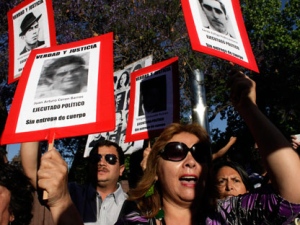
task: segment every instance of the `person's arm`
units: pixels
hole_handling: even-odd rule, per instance
[[[226,145],[217,152],[212,155],[212,160],[214,160],[223,156],[230,148],[236,141],[237,137],[234,137],[232,136]]]
[[[231,89],[231,99],[234,106],[246,123],[258,146],[260,153],[265,161],[267,166],[268,173],[270,176],[273,185],[284,199],[294,203],[300,203],[300,180],[299,176],[300,168],[300,161],[298,155],[292,148],[290,143],[283,135],[257,107],[256,102],[255,82],[245,75],[238,72],[231,76],[229,85]]]
[[[56,225],[84,225],[78,211],[72,201],[68,189],[68,171],[67,164],[62,158],[60,154],[53,148],[44,154],[41,159],[41,164],[37,174],[38,182],[38,186],[46,191],[48,194],[47,204],[51,212],[53,220]]]
[[[38,161],[39,157],[39,142],[28,142],[26,143],[21,143],[20,153],[22,166],[24,171],[25,175],[30,178],[31,183],[34,187],[36,190],[37,186],[37,182],[36,184],[37,178]]]

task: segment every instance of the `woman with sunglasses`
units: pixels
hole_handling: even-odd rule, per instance
[[[198,193],[204,191],[204,186],[208,170],[208,166],[211,161],[211,155],[209,137],[205,130],[201,126],[196,124],[184,125],[174,123],[168,126],[156,141],[153,146],[147,161],[147,166],[143,176],[135,189],[129,191],[130,200],[135,201],[143,216],[138,219],[136,224],[149,221],[145,224],[158,224],[162,223],[171,224],[192,224],[192,222],[201,221],[197,217],[198,211],[191,212],[191,208],[198,209],[193,206],[200,202],[201,198],[196,197],[196,184]],[[123,213],[130,212],[135,206],[132,202],[126,202]],[[128,223],[120,220],[118,224]]]
[[[290,144],[281,133],[262,113],[256,105],[255,82],[240,72],[233,72],[230,77],[231,99],[233,104],[247,124],[259,147],[260,151],[268,166],[274,190],[260,193],[250,193],[225,199],[219,200],[216,207],[213,211],[207,212],[208,204],[203,200],[206,196],[205,189],[211,157],[209,146],[209,138],[206,132],[198,125],[188,125],[172,124],[165,129],[155,143],[149,155],[145,172],[137,187],[129,192],[129,200],[125,203],[121,214],[122,216],[116,224],[137,225],[137,224],[164,225],[179,224],[183,225],[202,224],[289,224],[300,212],[300,181],[299,177],[300,161]]]

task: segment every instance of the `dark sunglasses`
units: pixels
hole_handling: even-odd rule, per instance
[[[223,11],[217,8],[211,7],[210,5],[204,4],[203,3],[203,7],[207,10],[210,11],[214,10],[216,14],[220,14],[218,15],[223,14]]]
[[[199,163],[207,163],[211,162],[211,154],[210,147],[208,144],[199,142],[194,145],[190,148],[187,147],[186,144],[179,142],[169,142],[160,153],[161,157],[165,160],[172,161],[176,162],[181,161],[187,156],[188,152],[192,152],[191,153],[195,160]]]
[[[106,154],[104,157],[106,162],[112,165],[115,165],[117,161],[118,158],[117,157],[115,154]],[[89,161],[94,164],[98,163],[102,158],[104,156],[100,154],[91,154],[89,157]]]

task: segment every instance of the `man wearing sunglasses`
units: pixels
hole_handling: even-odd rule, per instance
[[[88,74],[88,70],[85,66],[85,61],[81,56],[75,55],[71,55],[69,56],[63,57],[56,59],[43,69],[43,71],[39,81],[37,90],[35,98],[40,98],[60,96],[79,93],[86,92],[87,80]]]
[[[207,20],[208,20],[209,26],[205,27],[211,29],[234,38],[229,32],[227,27],[228,21],[228,17],[225,6],[224,5],[220,0],[200,0],[201,7],[206,16]]]
[[[125,168],[124,163],[125,157],[122,148],[115,143],[107,140],[101,140],[95,144],[89,155],[89,170],[88,177],[89,183],[83,186],[80,186],[75,183],[69,183],[69,189],[71,197],[79,212],[85,224],[92,225],[113,225],[116,221],[127,195],[122,189],[121,185],[118,181]]]
[[[117,219],[127,195],[122,189],[121,185],[118,181],[125,168],[124,164],[125,158],[122,148],[115,143],[107,140],[100,140],[96,142],[89,155],[88,160],[87,183],[83,185],[80,185],[74,182],[68,183],[68,190],[65,190],[64,193],[68,192],[65,196],[71,196],[72,201],[76,208],[74,213],[74,217],[76,217],[78,212],[85,225],[114,225]],[[21,143],[21,159],[23,168],[25,173],[30,179],[33,186],[37,189],[37,179],[36,175],[38,169],[37,165],[38,157],[38,142]],[[38,224],[53,224],[52,220],[48,221],[49,216],[44,218],[45,214],[49,215],[49,211],[41,208],[41,205],[37,205],[38,213],[35,213],[34,221]],[[64,187],[64,185],[60,175],[54,171],[51,177],[47,179],[47,187],[58,183],[62,186],[56,191],[51,190],[54,194],[59,195],[55,192],[60,192]],[[48,167],[53,164],[56,171],[66,166],[64,160],[60,157],[56,157],[62,159],[58,160],[54,158],[49,159],[45,165]],[[68,173],[63,170],[59,173]],[[80,224],[80,220],[75,224]],[[70,214],[66,213],[67,218]],[[67,223],[71,225],[76,223]],[[36,214],[41,214],[42,212],[43,216]]]

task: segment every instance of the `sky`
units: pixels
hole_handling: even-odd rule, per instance
[[[20,144],[10,144],[12,145],[7,145],[7,149],[6,149],[8,153],[7,156],[8,160],[11,161],[14,156],[17,155],[18,155],[20,147]]]

